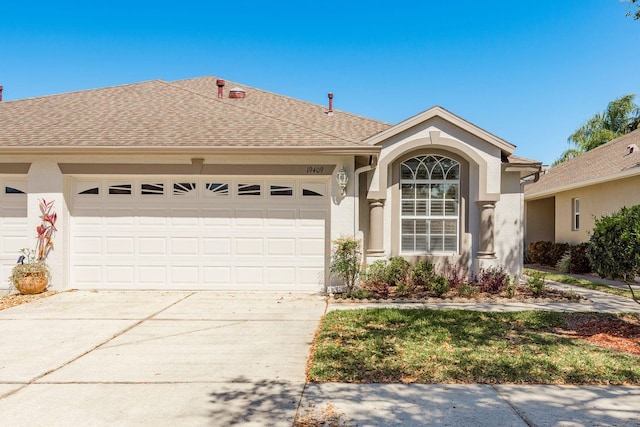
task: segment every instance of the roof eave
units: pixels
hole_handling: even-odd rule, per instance
[[[195,152],[205,154],[247,154],[282,155],[287,153],[300,154],[312,154],[325,155],[329,154],[352,155],[380,154],[380,147],[364,146],[290,146],[286,147],[280,146],[245,146],[241,147],[225,146],[182,146],[178,147],[156,146],[132,146],[128,147],[118,146],[105,146],[77,147],[61,146],[33,147],[17,146],[15,147],[0,147],[0,154],[7,155],[42,154],[127,154],[148,154],[152,152],[158,154],[191,154]]]
[[[561,192],[567,191],[583,187],[586,187],[599,184],[640,175],[640,167],[630,169],[613,174],[594,178],[561,186],[549,188],[545,188],[544,190],[527,194],[525,192],[525,200],[535,200],[551,196]]]

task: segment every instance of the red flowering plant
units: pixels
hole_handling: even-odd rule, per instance
[[[11,284],[22,293],[38,293],[43,291],[46,287],[50,278],[50,271],[45,261],[46,258],[53,248],[53,238],[57,230],[55,224],[57,219],[57,215],[53,209],[54,201],[47,202],[45,199],[40,199],[39,202],[41,224],[36,227],[37,236],[36,249],[23,248],[17,264],[13,268],[12,273],[9,279]]]

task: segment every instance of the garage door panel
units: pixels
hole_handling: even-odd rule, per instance
[[[267,256],[290,256],[292,257],[296,255],[296,238],[267,238]]]
[[[267,267],[267,284],[270,285],[277,285],[277,286],[294,284],[296,281],[296,268],[290,267]]]
[[[76,265],[72,267],[72,271],[76,286],[85,287],[101,287],[104,281],[102,274],[102,265],[84,265],[80,266]]]
[[[328,198],[320,197],[307,198],[288,196],[269,197],[267,193],[257,196],[243,196],[230,191],[223,196],[212,197],[209,191],[191,191],[188,196],[168,193],[161,196],[136,194],[94,197],[90,202],[85,194],[71,207],[72,279],[76,287],[88,287],[158,289],[321,289],[324,282],[325,246],[325,228],[328,216]],[[173,183],[166,180],[164,188],[173,188]],[[193,187],[205,188],[204,180]],[[140,188],[135,182],[131,188]]]
[[[229,256],[233,253],[231,252],[232,244],[232,239],[228,237],[207,237],[203,239],[203,255],[216,255]]]
[[[174,237],[170,239],[170,254],[173,256],[197,256],[199,253],[199,238],[195,237]]]
[[[235,267],[235,282],[239,285],[250,285],[260,287],[263,285],[263,267]]]
[[[232,282],[232,268],[228,266],[204,266],[202,270],[203,270],[203,275],[204,283],[207,284],[229,287]]]
[[[165,255],[167,252],[167,239],[164,237],[147,237],[143,236],[138,238],[138,255]]]
[[[138,268],[138,282],[142,285],[141,288],[165,287],[167,280],[167,270],[165,266],[159,265],[139,265]]]
[[[105,267],[106,282],[110,284],[120,284],[135,283],[135,268],[131,265],[121,266],[123,265],[109,265]]]
[[[262,255],[264,251],[263,248],[263,238],[254,238],[243,237],[235,239],[235,249],[234,254],[238,256],[251,256]]]
[[[100,255],[103,253],[102,242],[102,238],[92,236],[88,237],[80,236],[76,236],[74,248],[77,253],[89,255]]]
[[[135,256],[135,241],[134,237],[106,237],[106,242],[105,255],[108,256],[114,255],[119,256],[123,255],[131,257]]]

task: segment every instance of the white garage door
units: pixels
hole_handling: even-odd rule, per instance
[[[239,289],[262,290],[323,290],[327,245],[326,233],[329,203],[327,180],[308,180],[255,178],[184,177],[162,178],[146,177],[126,180],[108,177],[100,180],[75,178],[71,216],[71,280],[75,288],[136,289]]]
[[[35,245],[35,229],[31,235],[27,230],[27,206],[26,185],[26,178],[18,177],[0,177],[0,288],[5,289],[9,288],[9,283],[7,279],[20,254],[20,249],[30,246],[33,249]]]

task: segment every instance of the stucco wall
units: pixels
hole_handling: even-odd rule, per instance
[[[520,179],[519,173],[515,172],[503,172],[502,177],[502,193],[500,199],[496,204],[495,213],[495,230],[494,245],[498,266],[503,266],[509,271],[511,275],[520,275],[522,271],[523,237],[523,196],[521,192]]]
[[[525,202],[525,216],[526,220],[525,233],[525,244],[527,245],[532,242],[539,241],[554,241],[555,237],[555,197],[550,197],[544,199],[528,201]]]
[[[593,230],[595,219],[605,214],[614,213],[624,206],[631,206],[640,204],[640,176],[633,177],[563,192],[557,194],[555,205],[556,212],[555,223],[555,241],[560,242],[566,242],[574,244],[589,240],[589,233]],[[580,199],[580,230],[572,230],[572,201],[575,197]]]

